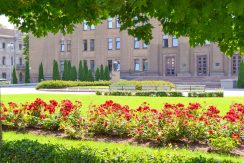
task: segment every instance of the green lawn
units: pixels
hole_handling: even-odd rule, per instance
[[[25,139],[37,141],[42,144],[46,143],[51,144],[56,144],[65,146],[67,148],[72,148],[70,147],[76,148],[80,147],[82,145],[88,147],[97,149],[101,150],[106,149],[111,150],[119,148],[119,149],[124,151],[124,149],[127,153],[136,154],[142,153],[152,154],[156,152],[169,153],[174,153],[177,155],[178,153],[191,157],[195,156],[195,157],[200,155],[207,158],[211,158],[210,157],[221,160],[224,159],[230,159],[237,162],[242,162],[242,158],[238,157],[216,154],[211,154],[200,151],[195,151],[193,152],[189,150],[185,149],[169,148],[170,147],[164,148],[155,148],[145,147],[141,146],[131,145],[127,143],[120,144],[116,143],[102,142],[91,141],[77,140],[72,140],[63,138],[59,138],[51,136],[46,136],[30,134],[31,133],[23,134],[22,134],[14,132],[5,132],[4,131],[3,136],[4,141],[22,140]]]
[[[53,99],[60,101],[63,99],[69,99],[73,101],[78,100],[82,101],[83,105],[84,112],[87,110],[90,104],[101,104],[105,102],[107,100],[112,100],[121,104],[128,105],[132,108],[136,108],[137,107],[141,104],[146,101],[147,102],[154,108],[161,109],[165,102],[172,103],[180,103],[178,102],[185,104],[198,102],[202,104],[203,106],[210,105],[214,105],[218,107],[221,111],[222,115],[223,114],[228,110],[230,105],[235,102],[242,103],[244,103],[244,97],[225,97],[223,98],[219,97],[203,98],[175,97],[142,97],[128,96],[130,97],[122,96],[104,96],[90,95],[68,94],[23,94],[19,95],[2,95],[1,97],[1,101],[5,103],[12,101],[18,103],[23,103],[32,101],[36,99],[36,98],[40,98],[46,101]]]

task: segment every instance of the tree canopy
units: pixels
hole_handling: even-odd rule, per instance
[[[219,47],[225,54],[230,56],[238,50],[243,55],[244,40],[243,42],[244,34],[243,26],[244,24],[244,5],[243,0],[157,0],[71,0],[45,0],[39,1],[21,0],[1,0],[0,14],[4,14],[9,17],[10,22],[17,26],[24,32],[31,32],[36,36],[45,36],[49,32],[56,33],[60,31],[64,34],[72,32],[77,24],[81,24],[85,19],[89,25],[94,24],[98,24],[109,17],[113,17],[118,16],[121,25],[120,30],[128,30],[129,34],[143,40],[148,44],[152,38],[152,30],[153,26],[150,24],[149,19],[156,18],[163,27],[163,32],[170,35],[174,35],[178,37],[185,36],[189,37],[190,46],[203,45],[206,40],[218,43]],[[137,26],[138,22],[141,25]]]

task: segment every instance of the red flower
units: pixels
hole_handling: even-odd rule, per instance
[[[215,132],[212,130],[207,131],[210,133],[208,134],[213,134]]]
[[[46,116],[42,114],[42,116],[41,114],[39,118],[41,119],[45,119],[46,117]]]
[[[6,116],[1,116],[1,120],[6,120]]]
[[[18,114],[19,110],[15,109],[13,111],[14,114]]]

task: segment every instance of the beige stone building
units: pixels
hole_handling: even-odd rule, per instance
[[[188,38],[184,37],[177,38],[173,36],[169,36],[162,33],[162,28],[156,20],[150,20],[154,26],[153,33],[153,38],[148,46],[142,41],[128,35],[126,31],[119,32],[120,24],[116,18],[103,21],[101,25],[88,27],[85,23],[77,26],[72,34],[64,36],[61,34],[49,34],[47,37],[41,38],[30,37],[30,71],[32,81],[37,81],[38,75],[38,67],[41,62],[43,63],[45,78],[51,80],[52,72],[52,63],[54,59],[58,60],[62,72],[64,60],[71,60],[72,64],[78,66],[80,60],[86,60],[88,65],[93,71],[102,64],[108,66],[111,71],[113,61],[118,61],[122,79],[162,79],[180,83],[185,82],[191,82],[219,84],[220,79],[232,78],[236,78],[241,57],[237,54],[231,58],[227,58],[219,49],[217,45],[206,41],[206,45],[193,48],[190,48]]]
[[[24,58],[22,54],[22,40],[22,33],[17,30],[10,29],[0,28],[0,79],[3,80],[11,81],[13,68],[15,65],[16,69],[16,73],[18,80],[19,84],[24,82],[24,73],[25,67],[24,62]]]

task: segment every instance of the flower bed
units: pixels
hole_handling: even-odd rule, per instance
[[[244,104],[235,104],[231,105],[229,110],[224,116],[220,116],[220,111],[214,106],[203,107],[197,103],[191,103],[187,106],[180,103],[176,104],[170,104],[166,103],[161,110],[158,110],[150,107],[146,102],[137,108],[132,110],[129,106],[116,103],[110,100],[98,106],[91,105],[86,116],[80,114],[82,105],[80,101],[76,101],[73,103],[68,100],[64,100],[59,104],[55,100],[51,100],[47,103],[40,99],[36,99],[34,102],[18,105],[10,101],[8,105],[2,104],[1,119],[4,126],[19,129],[23,129],[28,127],[35,128],[40,128],[50,130],[64,130],[66,134],[76,138],[81,138],[98,134],[123,137],[123,136],[130,137],[140,140],[146,140],[161,144],[163,143],[181,140],[185,140],[193,142],[203,141],[207,143],[215,150],[226,152],[234,149],[244,142]]]

